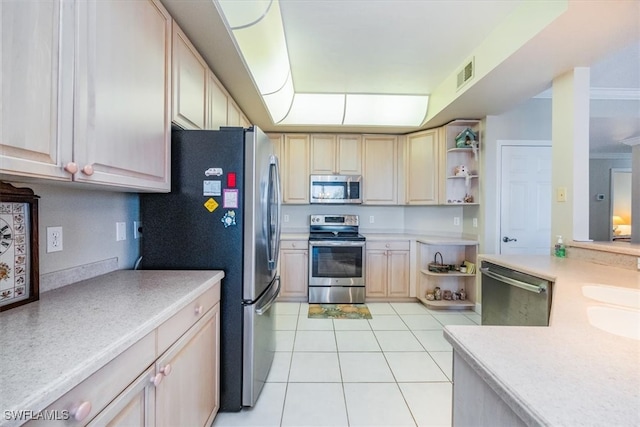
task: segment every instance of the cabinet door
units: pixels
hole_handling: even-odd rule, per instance
[[[434,129],[407,136],[406,150],[406,200],[407,204],[419,205],[434,204],[438,203],[439,178],[440,174],[439,162],[440,156],[440,144],[438,136],[438,129]]]
[[[267,134],[272,143],[274,147],[274,153],[279,160],[280,164],[281,172],[281,176],[283,173],[283,139],[284,139],[282,134]],[[280,180],[284,180],[284,176],[282,176]]]
[[[172,120],[185,129],[204,129],[206,124],[206,102],[207,94],[206,89],[208,66],[174,20],[173,25],[173,51],[172,55],[173,83],[172,87],[173,99]]]
[[[388,266],[389,270],[388,283],[388,297],[409,297],[409,251],[388,251]]]
[[[364,137],[364,160],[363,164],[364,168],[363,179],[364,204],[377,205],[390,205],[397,204],[397,193],[396,189],[397,173],[397,137],[393,136],[373,136],[369,135]]]
[[[67,37],[74,35],[66,29],[73,28],[72,24],[63,28],[62,39],[67,42],[62,47],[60,33],[61,1],[56,0],[46,2],[0,1],[0,26],[1,30],[0,49],[0,151],[0,172],[24,176],[33,176],[71,180],[71,175],[63,170],[63,164],[72,160],[71,134],[60,128],[63,119],[71,126],[72,120],[72,95],[73,57],[73,40]],[[68,117],[63,117],[58,105],[69,113]],[[66,2],[65,8],[74,7]],[[60,66],[65,68],[59,73]]]
[[[154,0],[130,1],[77,1],[77,49],[74,129],[74,159],[80,170],[73,178],[78,181],[102,183],[138,189],[168,191],[170,187],[169,164],[169,148],[170,130],[169,109],[171,18],[161,4]]]
[[[211,70],[208,70],[207,97],[207,120],[206,129],[217,130],[222,126],[227,126],[227,121],[228,97],[225,91]]]
[[[240,110],[230,97],[228,97],[228,110],[227,112],[228,126],[241,126],[241,114]]]
[[[307,204],[309,201],[309,156],[310,152],[309,147],[309,135],[301,134],[286,134],[283,143],[283,156],[284,158],[282,172],[283,184],[283,202],[291,204]]]
[[[387,285],[388,269],[387,250],[366,250],[366,297],[383,297],[387,296]]]
[[[155,371],[155,367],[151,367],[141,375],[88,424],[89,427],[107,426],[110,427],[153,427],[155,423],[155,388],[151,380]]]
[[[281,250],[280,265],[280,272],[282,288],[280,295],[280,300],[306,300],[308,296],[308,250],[291,249]]]
[[[349,174],[358,175],[362,174],[362,139],[360,135],[339,135],[337,138],[337,173],[349,175]]]
[[[311,174],[333,174],[337,172],[336,165],[336,135],[324,135],[318,134],[316,135],[311,135]]]
[[[219,304],[217,304],[159,358],[156,364],[156,371],[165,375],[162,381],[156,388],[156,425],[169,427],[178,426],[199,426],[210,425],[219,407],[219,326],[220,321]]]

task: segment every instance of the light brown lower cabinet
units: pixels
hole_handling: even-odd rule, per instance
[[[147,335],[47,407],[41,414],[57,419],[36,419],[26,422],[26,426],[125,426],[129,427],[178,426],[210,426],[219,408],[219,376],[220,286],[215,285]]]
[[[295,241],[282,241],[280,253],[280,275],[282,288],[280,292],[279,301],[308,301],[308,258],[309,254],[308,247],[308,241]]]
[[[366,298],[405,298],[409,297],[410,282],[409,274],[410,245],[409,241],[372,241],[367,243],[366,258]]]

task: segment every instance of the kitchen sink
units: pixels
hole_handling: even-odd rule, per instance
[[[588,284],[582,287],[583,295],[591,299],[601,302],[629,308],[640,309],[640,290],[612,286],[601,284]]]
[[[583,296],[608,305],[592,305],[587,308],[587,314],[590,324],[597,328],[612,334],[638,340],[640,340],[640,290],[612,286],[600,284],[588,284],[582,287]]]

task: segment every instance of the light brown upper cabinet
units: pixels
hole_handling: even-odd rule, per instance
[[[359,175],[362,173],[362,139],[360,135],[311,134],[311,174],[326,174]]]
[[[441,180],[440,177],[443,151],[442,142],[440,137],[441,129],[431,129],[406,136],[405,157],[405,186],[406,204],[411,205],[430,205],[439,203],[439,189]]]
[[[207,70],[208,81],[207,82],[207,118],[206,129],[217,130],[222,126],[227,126],[228,96],[225,90],[211,70]]]
[[[166,191],[170,189],[169,162],[170,115],[169,110],[171,17],[158,1],[146,0],[133,2],[110,1],[54,2],[0,2],[0,13],[2,21],[2,76],[11,82],[10,90],[2,90],[0,128],[2,142],[0,156],[2,177],[21,176],[68,181],[77,181],[141,191]],[[19,56],[18,51],[31,53]]]
[[[208,103],[207,84],[209,70],[206,63],[178,25],[173,21],[173,48],[172,57],[173,79],[172,92],[173,96],[172,107],[172,120],[184,129],[205,129],[207,122],[206,108]]]
[[[398,141],[396,136],[390,135],[363,135],[363,151],[364,155],[363,166],[363,187],[364,199],[362,203],[372,205],[397,205],[397,165]]]
[[[282,145],[281,173],[283,184],[283,203],[292,204],[309,204],[309,187],[310,183],[309,178],[310,139],[308,134],[285,134]]]

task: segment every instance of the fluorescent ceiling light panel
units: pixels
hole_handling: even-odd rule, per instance
[[[279,123],[282,119],[286,117],[290,110],[294,99],[294,89],[291,76],[290,74],[284,86],[276,92],[262,96],[263,100],[272,119],[273,123]]]
[[[400,95],[296,93],[293,84],[287,48],[278,0],[215,0],[225,18],[240,51],[274,123],[286,125],[333,125],[390,126],[420,126],[426,117],[429,96],[423,95]]]
[[[345,99],[345,95],[341,94],[295,94],[292,106],[288,115],[278,124],[297,125],[338,125],[342,124]]]
[[[265,10],[264,1],[238,1],[230,2],[224,1],[220,4],[231,28],[237,44],[259,90],[262,95],[274,93],[284,86],[290,72],[290,66],[279,5],[278,1],[273,1],[268,9],[261,19],[253,20],[259,13],[260,7]],[[245,5],[247,6],[247,18],[242,20],[241,16]],[[231,20],[240,25],[238,26],[231,25]],[[230,16],[226,15],[229,8]]]
[[[429,96],[405,95],[347,94],[345,110],[344,125],[369,125],[392,126],[419,126],[425,118],[427,111]]]

